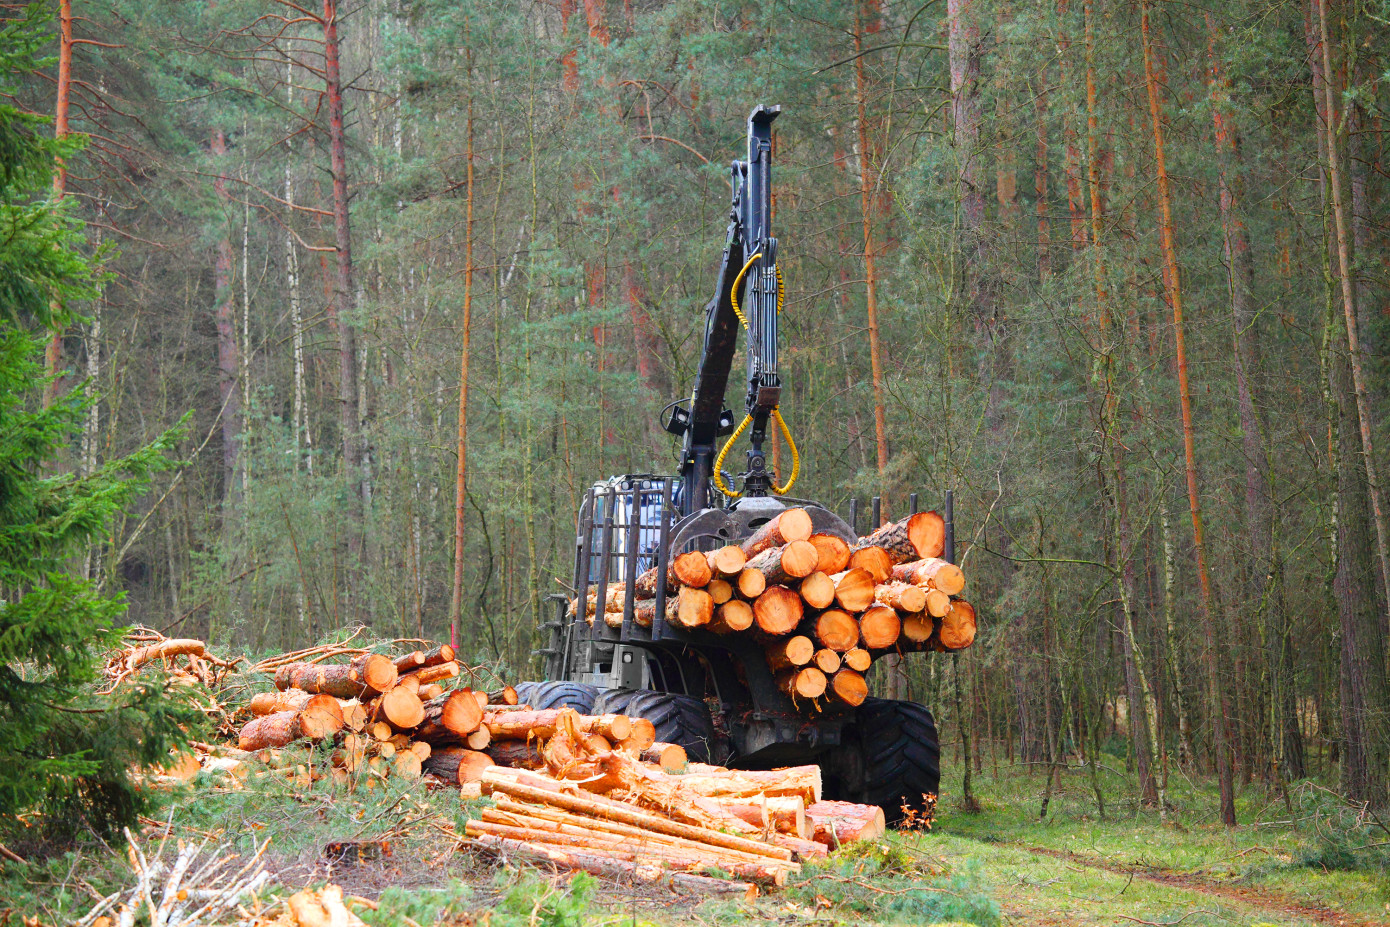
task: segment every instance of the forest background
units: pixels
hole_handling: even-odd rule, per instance
[[[85,220],[91,248],[106,249],[107,282],[49,344],[50,395],[77,384],[95,399],[68,466],[84,473],[148,443],[193,410],[176,469],[85,558],[80,572],[128,595],[131,621],[229,646],[291,649],[356,622],[393,636],[445,637],[455,616],[464,657],[528,678],[547,595],[565,589],[579,500],[595,478],[674,469],[676,445],[658,426],[657,410],[689,392],[728,212],[727,171],[753,104],[777,102],[774,203],[788,287],[783,324],[784,408],[803,456],[798,493],[844,512],[851,497],[883,496],[886,517],[955,490],[958,534],[983,631],[971,652],[911,660],[873,686],[933,705],[958,756],[1050,765],[1111,750],[1126,755],[1150,801],[1177,767],[1218,774],[1227,820],[1238,785],[1332,776],[1350,798],[1384,804],[1390,760],[1385,404],[1390,313],[1385,97],[1390,11],[1383,2],[1246,0],[1197,6],[1147,0],[881,0],[720,3],[709,0],[321,0],[54,0],[53,65],[28,75],[15,101],[88,143],[56,176],[53,193]],[[0,16],[20,18],[27,4],[0,2]]]

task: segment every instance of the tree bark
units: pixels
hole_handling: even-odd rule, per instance
[[[460,369],[456,450],[457,455],[455,489],[454,560],[453,585],[450,610],[450,644],[457,647],[463,588],[465,553],[465,533],[468,381],[471,326],[473,268],[474,178],[474,138],[473,101],[470,89],[466,120],[466,179],[464,291],[461,327]],[[470,78],[472,52],[470,47],[467,53]]]
[[[1141,24],[1147,95],[1154,139],[1158,197],[1160,209],[1160,244],[1165,270],[1165,287],[1173,316],[1178,372],[1179,392],[1189,505],[1193,527],[1204,632],[1207,646],[1205,657],[1209,694],[1209,705],[1220,790],[1220,809],[1223,822],[1228,826],[1236,826],[1232,769],[1226,724],[1229,713],[1218,675],[1219,644],[1216,632],[1217,613],[1208,568],[1199,491],[1186,349],[1181,286],[1175,248],[1171,209],[1171,197],[1165,157],[1163,123],[1150,29],[1150,2],[1144,0],[1141,7]]]

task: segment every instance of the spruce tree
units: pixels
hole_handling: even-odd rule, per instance
[[[155,683],[137,682],[103,695],[97,685],[103,655],[121,639],[124,600],[69,572],[73,558],[107,535],[112,519],[130,504],[156,470],[167,465],[173,431],[127,457],[110,461],[88,476],[62,469],[62,460],[79,432],[87,401],[77,389],[44,408],[40,398],[46,381],[40,361],[44,340],[65,321],[65,305],[88,296],[95,276],[79,223],[50,198],[50,183],[59,158],[74,154],[74,143],[44,137],[42,119],[0,103],[0,836],[25,812],[38,812],[26,820],[29,835],[62,836],[84,825],[107,837],[134,823],[149,799],[131,782],[131,768],[162,763],[195,732],[200,715]],[[43,16],[32,7],[28,17],[0,26],[0,97],[17,75],[44,64],[36,55],[45,37]]]

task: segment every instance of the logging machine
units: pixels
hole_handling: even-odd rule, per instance
[[[654,617],[647,623],[635,621],[637,578],[652,567],[664,578],[672,559],[687,551],[709,551],[745,540],[788,507],[806,511],[815,532],[835,535],[853,545],[858,539],[857,500],[851,500],[848,521],[816,502],[787,496],[800,470],[798,450],[779,409],[782,389],[778,365],[779,321],[785,290],[771,224],[772,125],[781,107],[758,105],[747,119],[747,158],[731,164],[732,207],[714,296],[705,307],[703,349],[691,397],[673,402],[662,411],[663,428],[681,441],[679,475],[627,475],[596,483],[585,495],[578,517],[572,595],[552,595],[556,617],[542,626],[549,643],[542,649],[548,682],[521,684],[521,699],[537,708],[570,706],[587,713],[619,712],[653,721],[659,740],[682,744],[691,760],[761,769],[815,761],[822,766],[826,797],[879,804],[891,821],[938,792],[939,743],[931,712],[917,703],[869,698],[856,707],[830,699],[793,699],[775,680],[760,642],[754,636],[684,628],[667,619],[667,583],[656,582]],[[786,484],[777,486],[763,447],[772,426],[780,430],[793,461]],[[741,416],[724,405],[741,329],[746,371]],[[603,621],[611,588],[623,612],[620,628]],[[747,435],[741,474],[729,476],[733,448]],[[953,560],[950,497],[945,506],[947,560]],[[592,597],[598,603],[596,619],[586,625],[582,605]],[[872,500],[872,526],[878,527],[879,499]]]

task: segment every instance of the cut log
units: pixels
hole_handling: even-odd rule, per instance
[[[169,639],[137,648],[129,653],[123,660],[124,665],[132,670],[158,659],[166,659],[178,655],[203,657],[206,651],[205,642],[194,639]]]
[[[644,718],[630,718],[631,726],[631,732],[620,744],[621,748],[635,754],[640,754],[656,743],[656,731],[653,722]]]
[[[340,700],[339,704],[343,718],[344,728],[353,732],[360,732],[365,728],[367,721],[367,712],[365,707],[358,699]]]
[[[486,751],[499,766],[524,769],[543,769],[546,764],[539,745],[536,741],[514,740],[498,740],[492,742]]]
[[[852,568],[841,573],[832,575],[836,590],[836,601],[840,608],[852,614],[861,612],[872,605],[876,585],[871,572],[861,568]]]
[[[709,562],[704,552],[692,551],[673,556],[668,564],[667,579],[667,591],[672,592],[683,586],[703,588],[713,577]],[[635,585],[635,596],[641,598],[652,598],[656,595],[657,567],[652,567],[637,578]]]
[[[431,683],[421,687],[418,694],[422,701],[428,701],[441,695],[445,692],[443,685],[439,683]]]
[[[756,600],[753,605],[754,621],[759,630],[767,635],[778,636],[790,633],[800,622],[804,613],[803,603],[799,594],[784,586],[774,585],[768,587]]]
[[[387,741],[394,735],[394,731],[389,723],[382,721],[377,721],[368,725],[367,732],[372,739],[380,741]]]
[[[500,689],[487,693],[487,704],[512,705],[516,705],[519,701],[517,691],[511,685],[505,685]]]
[[[802,698],[809,699],[819,698],[826,692],[827,680],[823,672],[813,667],[804,667],[799,669],[785,671],[776,677],[778,686],[794,699]]]
[[[417,741],[410,744],[408,749],[416,755],[422,761],[429,758],[432,754],[433,750],[432,746],[428,743],[423,741]]]
[[[624,605],[626,588],[624,583],[610,583],[605,587],[604,612],[621,611]],[[597,611],[597,599],[598,591],[597,586],[591,586],[587,592],[585,614],[586,619],[591,619]],[[577,597],[569,600],[569,615],[577,614]],[[639,580],[637,596],[642,599]]]
[[[481,834],[468,842],[480,849],[502,856],[527,860],[537,864],[584,871],[604,879],[669,886],[673,892],[681,894],[741,897],[749,903],[758,897],[758,888],[754,883],[731,881],[683,872],[668,872],[658,864],[638,864],[634,861],[620,859],[486,834]]]
[[[426,652],[421,666],[428,667],[455,661],[455,648],[448,644],[440,644]]]
[[[248,704],[249,711],[256,716],[262,716],[288,710],[301,710],[312,696],[303,690],[294,688],[282,691],[264,692],[255,694]]]
[[[796,635],[770,644],[766,649],[766,657],[769,668],[775,673],[793,668],[805,666],[810,663],[815,653],[815,644],[808,636]]]
[[[891,647],[896,643],[901,632],[901,620],[896,611],[885,606],[874,606],[865,611],[860,618],[860,626],[861,646],[868,650],[879,650]]]
[[[714,608],[713,598],[704,589],[687,586],[682,586],[679,591],[674,621],[677,626],[689,630],[706,627],[713,618]]]
[[[709,630],[718,634],[736,633],[747,630],[753,623],[754,619],[753,608],[746,601],[735,599],[727,602],[717,608],[714,617],[709,626]]]
[[[892,581],[875,586],[875,601],[903,613],[920,613],[926,606],[927,594],[926,590],[918,586],[899,581]]]
[[[404,750],[397,753],[392,764],[392,776],[408,780],[414,780],[421,778],[423,765],[421,758],[414,752],[410,750]]]
[[[965,582],[964,575],[959,567],[943,559],[931,558],[904,563],[894,566],[892,572],[893,579],[940,590],[949,596],[957,595],[963,590]]]
[[[816,549],[807,541],[791,541],[784,546],[768,548],[747,561],[747,568],[756,570],[763,574],[768,584],[793,584],[816,570],[818,559]]]
[[[843,654],[842,661],[845,667],[861,673],[867,672],[872,663],[872,655],[866,650],[856,646]]]
[[[748,601],[754,600],[765,591],[767,585],[766,578],[756,570],[746,568],[739,572],[736,584],[738,594]]]
[[[424,665],[425,657],[425,652],[421,650],[415,650],[395,658],[393,662],[399,673],[407,673],[416,669]]]
[[[479,728],[483,717],[483,711],[470,689],[452,691],[422,704],[423,718],[415,735],[420,740],[439,744],[457,742]]]
[[[924,512],[911,515],[895,523],[883,525],[869,535],[861,539],[854,549],[878,547],[886,553],[893,563],[902,563],[932,557],[940,557],[944,547],[944,519],[935,512]]]
[[[418,696],[421,683],[418,677],[409,674],[398,677],[397,686],[404,687]]]
[[[640,757],[643,762],[657,765],[667,772],[676,772],[687,766],[688,758],[685,748],[677,744],[661,742],[655,742],[642,751]]]
[[[885,582],[890,576],[893,562],[888,553],[881,548],[873,546],[856,548],[851,555],[850,564],[852,568],[864,569],[869,573],[875,584]]]
[[[633,731],[633,720],[626,715],[618,714],[606,714],[597,716],[589,716],[584,723],[584,733],[601,735],[610,741],[616,743],[627,739]]]
[[[863,840],[874,840],[883,836],[886,831],[885,816],[882,807],[841,801],[821,801],[806,807],[805,812],[813,832],[813,839],[833,849],[845,844]]]
[[[750,799],[746,798],[716,800],[727,811],[766,834],[770,832],[770,825],[767,810],[766,799],[760,795]]]
[[[342,711],[337,699],[329,695],[313,695],[300,711],[299,725],[301,737],[316,741],[331,737],[343,728],[344,724]]]
[[[973,643],[976,634],[977,626],[975,609],[965,599],[954,599],[947,614],[943,617],[939,635],[940,643],[952,651],[967,648]]]
[[[820,800],[822,792],[822,778],[820,766],[810,764],[774,770],[731,770],[692,764],[692,772],[675,778],[685,789],[710,798],[746,798],[756,796],[799,796],[808,805]]]
[[[737,577],[745,565],[747,558],[741,548],[736,545],[728,545],[705,554],[712,573],[716,577],[726,579]]]
[[[850,668],[842,668],[831,677],[829,687],[830,694],[838,700],[852,706],[859,706],[868,696],[868,686],[861,672]]]
[[[433,753],[423,766],[424,770],[443,779],[452,785],[460,785],[466,782],[481,781],[484,771],[495,766],[493,758],[487,754],[461,747],[443,747]]]
[[[929,589],[927,593],[925,610],[928,615],[935,618],[944,618],[951,608],[951,598],[939,589]]]
[[[277,689],[299,688],[312,694],[326,694],[341,698],[352,698],[384,692],[395,684],[398,674],[392,660],[377,654],[361,654],[348,664],[321,665],[306,663],[289,663],[277,669],[275,680]]]
[[[566,791],[566,786],[529,775],[498,775],[495,770],[485,770],[481,778],[484,794],[503,793],[519,800],[546,804],[568,811],[643,828],[647,830],[775,859],[790,860],[791,852],[741,836],[676,821],[627,803],[592,795],[576,795]]]
[[[805,813],[806,804],[801,796],[773,796],[765,799],[768,821],[774,831],[803,839],[810,839],[813,833]]]
[[[419,726],[425,718],[423,704],[417,695],[406,686],[397,686],[392,688],[378,699],[375,710],[396,730],[411,730]]]
[[[254,751],[285,746],[300,738],[299,711],[288,710],[256,718],[244,725],[239,734],[238,747],[243,750]]]
[[[798,590],[805,603],[811,608],[817,610],[829,608],[835,602],[835,585],[827,573],[818,570],[811,573],[801,580]]]
[[[417,680],[419,685],[424,685],[459,676],[460,668],[458,662],[449,662],[423,668],[410,674],[405,678],[411,678]]]
[[[756,530],[742,545],[743,553],[750,559],[770,547],[781,547],[792,541],[808,539],[813,531],[810,515],[801,508],[791,508],[783,511]]]
[[[733,596],[733,586],[728,580],[722,579],[712,579],[705,588],[710,595],[715,605],[721,605],[731,600]]]
[[[810,536],[807,540],[817,549],[818,557],[818,569],[828,574],[833,574],[841,572],[848,568],[851,554],[850,544],[834,534],[818,533]]]
[[[656,599],[642,599],[634,601],[633,621],[637,626],[648,628],[652,627],[656,613]],[[606,623],[611,627],[620,628],[622,623],[622,611],[608,612],[605,616]],[[668,623],[673,623],[673,614],[677,607],[676,596],[668,596],[666,602]]]
[[[331,761],[334,766],[349,772],[355,772],[360,766],[365,758],[367,742],[365,738],[356,734],[347,734],[342,738],[338,748],[332,754]]]
[[[476,750],[484,750],[489,746],[492,740],[490,731],[485,727],[479,727],[478,729],[468,734],[465,739],[464,743],[468,748]]]
[[[818,649],[810,662],[828,676],[835,673],[840,669],[842,661],[840,655],[833,650],[826,648]]]
[[[595,722],[604,716],[583,716],[568,708],[540,710],[523,709],[516,707],[499,711],[491,707],[483,714],[482,725],[487,728],[495,741],[511,739],[533,739],[544,741],[554,736],[565,725],[567,717],[577,733],[591,733]],[[629,722],[636,727],[638,719],[628,718]]]
[[[816,617],[812,636],[821,646],[843,654],[858,645],[859,638],[859,626],[857,620],[848,612],[838,609],[828,609]]]
[[[934,623],[930,617],[924,613],[919,613],[904,616],[902,620],[902,637],[916,645],[922,645],[930,638],[934,629]]]

